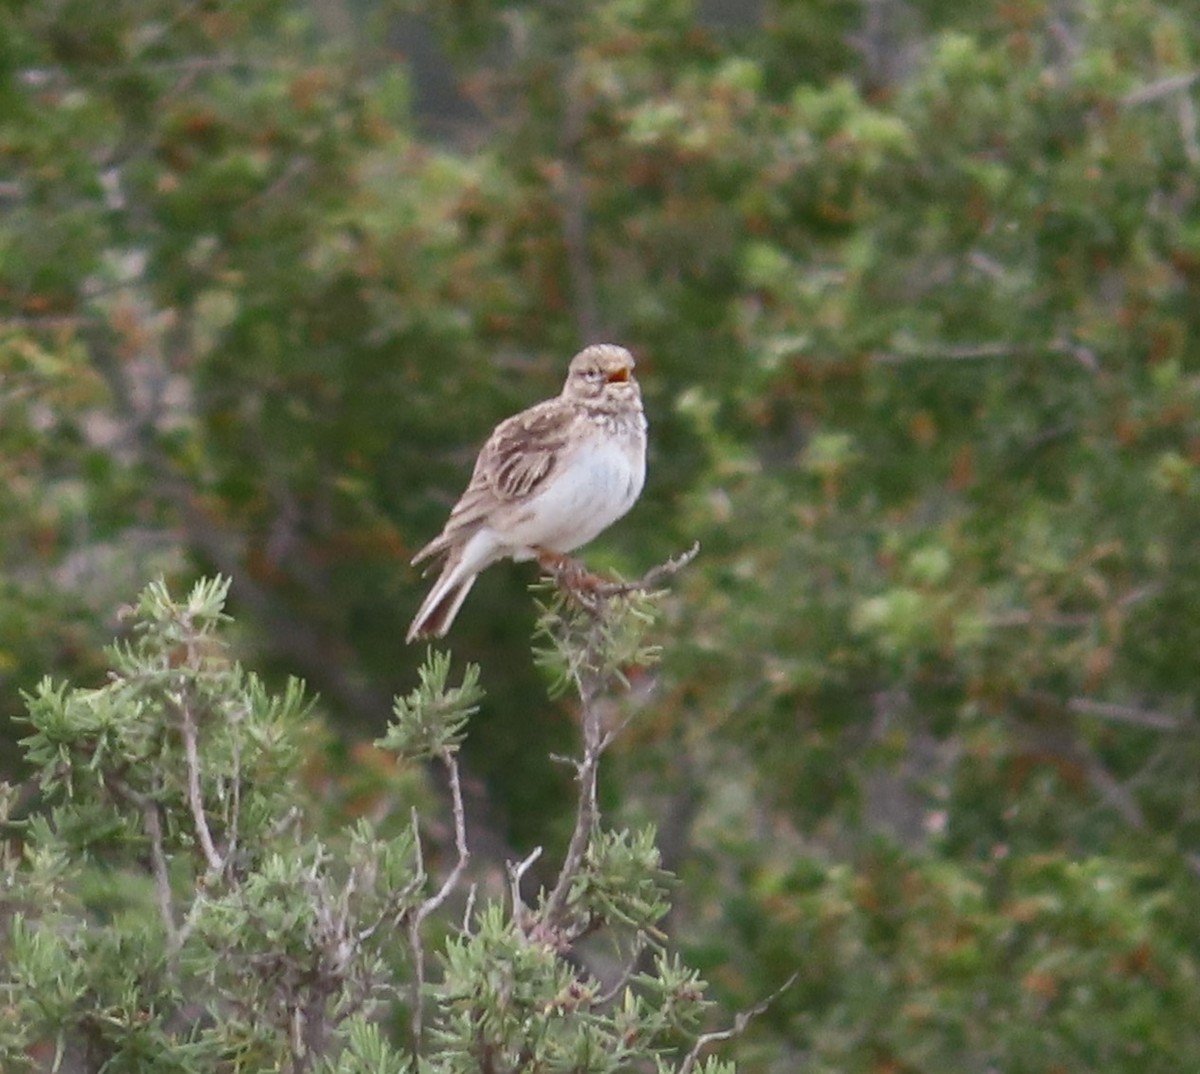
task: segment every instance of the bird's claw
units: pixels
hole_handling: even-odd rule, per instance
[[[567,555],[547,550],[538,550],[537,557],[538,565],[563,588],[573,595],[579,596],[590,595],[609,583],[607,579],[589,570],[582,562]]]

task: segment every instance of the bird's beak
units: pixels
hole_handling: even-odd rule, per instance
[[[626,366],[613,371],[608,374],[607,383],[627,383],[630,379],[631,372],[630,368]]]

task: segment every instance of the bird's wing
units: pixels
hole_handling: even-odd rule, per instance
[[[559,397],[536,405],[504,421],[495,429],[478,456],[471,481],[451,512],[442,533],[418,553],[413,562],[446,553],[463,538],[470,535],[496,509],[530,497],[538,491],[555,470],[564,448],[573,436],[573,427],[578,418],[576,412]]]
[[[574,409],[558,398],[533,407],[505,421],[498,426],[480,453],[471,484],[484,483],[497,499],[506,503],[528,498],[539,489],[554,470],[564,448],[571,438],[578,416]]]

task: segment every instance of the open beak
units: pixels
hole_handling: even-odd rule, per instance
[[[630,379],[631,371],[629,367],[623,367],[613,371],[608,374],[607,383],[627,383]]]

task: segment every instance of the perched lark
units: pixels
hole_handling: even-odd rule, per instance
[[[646,423],[631,354],[620,346],[601,344],[587,347],[572,359],[562,393],[504,421],[495,429],[478,456],[470,483],[453,509],[441,534],[422,549],[411,562],[445,557],[443,569],[408,630],[407,641],[423,636],[445,636],[479,572],[503,558],[561,563],[563,555],[587,543],[629,510],[642,490],[645,471]]]

